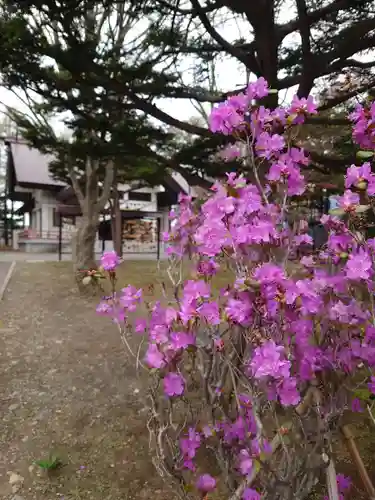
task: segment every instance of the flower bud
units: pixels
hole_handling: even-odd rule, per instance
[[[356,185],[357,189],[362,190],[363,190],[363,191],[367,189],[367,187],[368,183],[365,181],[361,181]]]
[[[89,285],[92,280],[92,277],[89,275],[85,276],[82,280],[82,284],[85,286]]]

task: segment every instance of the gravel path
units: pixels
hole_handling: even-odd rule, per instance
[[[115,328],[109,321],[94,314],[96,299],[79,297],[68,263],[39,263],[29,264],[18,262],[0,308],[0,500],[149,500],[171,500],[176,497],[165,490],[152,465],[148,447],[148,435],[144,428],[147,419],[143,400],[138,396],[143,382],[135,374],[134,361],[128,358]],[[63,467],[48,478],[34,462],[47,459],[52,453],[62,459]]]
[[[6,261],[4,262],[0,260],[0,289],[3,284],[9,269],[11,265],[11,263],[10,261]]]
[[[50,262],[58,262],[58,253],[34,253],[20,252],[16,252],[0,252],[0,263],[6,263],[14,261],[29,262],[37,262],[41,261]],[[142,261],[157,261],[156,254],[135,254],[125,253],[123,256],[123,260],[128,261],[135,261],[133,260]],[[71,262],[71,255],[65,252],[62,256],[62,261],[67,261]],[[166,260],[166,254],[161,254],[161,260]],[[99,260],[102,254],[98,253],[95,257]]]

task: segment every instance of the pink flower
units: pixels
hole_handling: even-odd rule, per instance
[[[339,197],[338,198],[339,207],[343,209],[347,212],[354,210],[359,203],[360,199],[358,194],[353,192],[349,190],[346,190],[343,196]]]
[[[371,164],[367,162],[359,167],[352,165],[347,169],[345,180],[345,188],[348,189],[353,186],[357,187],[359,183],[364,181],[369,182],[373,175],[371,169]]]
[[[297,382],[295,378],[291,377],[285,379],[282,384],[277,390],[280,400],[281,404],[284,406],[297,405],[300,401],[300,395],[297,389]]]
[[[147,327],[147,321],[139,318],[140,319],[136,319],[135,324],[135,332],[138,333],[144,333]]]
[[[158,302],[147,305],[147,321],[141,319],[134,324],[135,331],[149,333],[145,361],[152,370],[150,376],[159,378],[170,407],[190,421],[189,404],[181,406],[181,398],[188,403],[193,396],[186,390],[199,376],[202,385],[207,374],[213,381],[208,409],[212,419],[196,422],[180,440],[180,433],[169,432],[172,447],[180,441],[176,466],[186,472],[196,470],[195,459],[199,448],[223,445],[229,457],[236,457],[230,473],[241,475],[245,481],[254,473],[256,461],[272,451],[262,436],[256,412],[267,399],[288,407],[300,403],[300,393],[321,371],[345,373],[353,381],[362,368],[372,375],[366,387],[375,395],[375,329],[367,298],[375,293],[374,277],[375,240],[362,241],[357,234],[351,211],[360,212],[362,201],[375,194],[375,179],[370,163],[349,167],[337,214],[351,214],[340,218],[326,215],[320,218],[329,237],[319,254],[299,259],[296,267],[289,261],[290,251],[295,253],[296,247],[312,243],[303,211],[296,209],[295,195],[301,195],[305,189],[304,168],[310,161],[302,148],[292,147],[287,138],[294,123],[301,123],[317,109],[312,98],[294,98],[289,109],[269,109],[254,102],[270,92],[264,78],[247,86],[247,90],[214,108],[210,118],[210,129],[228,136],[220,141],[228,144],[231,158],[238,157],[237,139],[251,148],[241,147],[244,168],[251,163],[269,169],[259,181],[230,171],[222,181],[216,181],[203,201],[180,195],[168,238],[169,254],[174,256],[173,269],[184,271],[192,268],[192,278],[184,283],[179,279],[167,307]],[[375,156],[375,102],[369,106],[357,108],[351,117],[355,123],[353,134],[361,148],[368,149],[368,157]],[[98,308],[98,313],[124,319],[141,301],[141,290],[130,286],[102,301]],[[228,413],[219,411],[225,386],[220,374],[237,350],[237,343],[243,355],[240,368],[232,373],[242,388]],[[353,410],[361,411],[359,399],[327,397],[325,412],[344,411],[351,399]],[[272,485],[263,480],[259,492],[247,485],[241,493],[241,500],[260,500],[261,492],[272,498]],[[215,479],[204,473],[196,482],[202,498],[217,485]],[[338,475],[340,497],[349,496],[350,479]],[[188,367],[196,356],[203,364],[202,370],[191,371]],[[108,269],[113,269],[119,260],[113,253],[106,256]],[[216,295],[217,278],[224,278],[227,286]],[[226,275],[212,278],[222,265]],[[249,388],[241,377],[244,369],[248,378]]]
[[[269,263],[265,263],[256,268],[254,272],[254,278],[263,284],[274,283],[281,283],[286,277],[283,269],[275,264]]]
[[[202,260],[198,263],[197,268],[197,272],[202,275],[207,276],[212,276],[216,274],[220,266],[212,259],[208,259],[210,260]]]
[[[211,475],[207,474],[202,474],[198,479],[196,483],[196,486],[199,491],[206,493],[212,491],[216,488],[216,481]]]
[[[101,301],[96,308],[97,315],[98,314],[104,316],[109,316],[113,315],[114,311],[113,307],[105,300]]]
[[[249,453],[246,449],[242,449],[239,454],[239,469],[242,475],[246,476],[250,475],[253,469],[253,461],[249,454]]]
[[[289,377],[290,367],[290,361],[286,360],[284,356],[284,347],[275,344],[274,340],[270,340],[265,342],[262,346],[256,348],[250,365],[255,378],[259,379],[271,376],[275,378],[285,378]]]
[[[272,164],[268,174],[267,179],[272,182],[286,182],[288,189],[288,194],[291,196],[296,195],[300,195],[304,192],[305,188],[305,182],[304,178],[301,173],[299,168],[291,162],[290,158],[283,160],[280,158],[279,162]]]
[[[317,108],[312,96],[310,96],[306,99],[307,98],[299,98],[295,95],[293,98],[290,109],[289,110],[290,114],[295,114],[299,115],[295,118],[294,123],[299,124],[304,122],[304,115],[309,114],[317,114]]]
[[[257,139],[256,148],[259,156],[267,159],[271,159],[271,157],[283,150],[285,146],[285,141],[283,137],[277,134],[270,135],[270,134],[266,132],[262,132]]]
[[[120,263],[120,259],[116,253],[115,251],[107,251],[109,252],[104,252],[104,254],[102,255],[100,263],[104,270],[109,271],[114,271],[116,268]]]
[[[342,474],[337,474],[337,480],[338,488],[340,493],[343,493],[351,488],[352,482],[350,478]]]
[[[120,304],[126,309],[132,312],[136,310],[136,305],[140,303],[142,298],[142,289],[137,290],[134,286],[129,285],[121,290],[121,295],[119,299]]]
[[[307,245],[312,245],[313,243],[313,239],[310,235],[306,234],[302,234],[294,237],[294,243],[296,246],[300,246],[304,244]]]
[[[260,77],[257,81],[249,84],[247,90],[247,95],[252,99],[260,99],[267,96],[269,92],[268,84],[266,80],[262,77]]]
[[[242,500],[261,500],[261,496],[260,495],[257,491],[251,488],[246,488],[243,493]]]
[[[164,391],[166,395],[170,397],[175,396],[181,396],[184,392],[185,386],[185,382],[183,377],[179,374],[174,372],[170,372],[164,377],[163,381]]]
[[[219,306],[217,302],[213,301],[214,302],[206,302],[201,305],[197,310],[200,315],[207,321],[207,323],[214,325],[219,325],[221,321],[220,319],[220,315]]]
[[[227,315],[231,321],[244,325],[246,325],[249,323],[251,316],[252,306],[247,295],[245,293],[237,299],[230,298],[225,309]]]
[[[153,344],[149,344],[145,357],[146,362],[150,368],[158,368],[156,369],[163,368],[166,364],[166,362],[164,356],[159,350],[157,345],[152,343]]]
[[[230,135],[234,130],[240,126],[243,121],[243,119],[233,106],[228,103],[223,103],[213,109],[210,115],[209,120],[210,130],[215,133],[215,132],[219,132],[225,135]]]
[[[350,254],[348,261],[345,267],[345,270],[347,278],[353,280],[360,280],[362,279],[366,281],[369,280],[373,273],[372,264],[372,260],[369,254],[365,250],[361,249],[355,254]]]
[[[194,335],[189,333],[183,332],[173,332],[171,335],[171,345],[174,350],[182,349],[186,349],[187,347],[195,345],[196,341],[196,339]]]
[[[181,438],[180,443],[180,449],[185,459],[190,460],[194,458],[196,454],[197,449],[201,446],[201,437],[199,433],[194,430],[196,429],[190,428],[186,437]]]

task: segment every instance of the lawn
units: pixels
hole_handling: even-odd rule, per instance
[[[130,500],[135,499],[172,500],[176,497],[166,489],[154,471],[149,452],[145,423],[147,415],[141,393],[145,380],[133,372],[134,361],[127,356],[116,329],[107,319],[98,317],[95,313],[96,297],[80,297],[73,280],[70,263],[18,263],[8,290],[0,307],[1,328],[0,369],[0,408],[2,415],[0,426],[0,498],[8,500]],[[165,277],[154,262],[128,262],[123,263],[120,274],[121,285],[131,284],[144,287],[149,298],[162,298],[161,285]],[[366,464],[375,472],[372,456],[375,448],[375,440],[367,425],[361,422],[356,431]],[[48,459],[52,455],[62,460],[62,467],[48,475],[34,462]],[[345,451],[340,449],[340,468],[353,476],[352,469]],[[216,281],[217,290],[226,284],[227,278],[224,272]],[[355,490],[353,498],[364,498]]]

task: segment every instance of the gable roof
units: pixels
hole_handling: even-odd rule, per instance
[[[16,176],[17,184],[31,184],[61,187],[66,186],[66,184],[53,178],[49,171],[49,165],[55,158],[51,155],[43,154],[38,150],[34,148],[30,148],[25,141],[9,139],[5,141],[9,146]]]
[[[69,189],[69,185],[61,181],[55,180],[49,171],[49,164],[54,160],[54,156],[50,154],[43,154],[38,149],[30,147],[24,139],[20,138],[6,138],[5,142],[9,147],[11,157],[16,177],[16,184],[26,184],[43,186],[58,187]],[[184,176],[176,172],[169,174],[165,174],[164,183],[173,191],[192,195],[194,197],[198,196],[194,186],[190,186]]]

